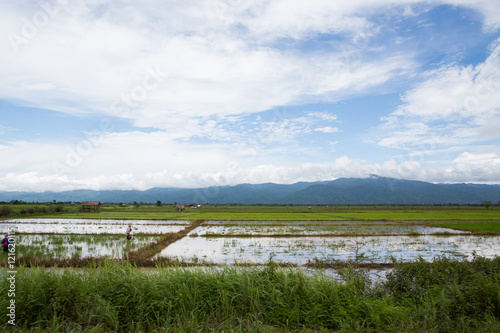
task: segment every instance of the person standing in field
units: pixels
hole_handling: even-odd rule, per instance
[[[9,247],[9,243],[8,234],[6,234],[4,239],[3,239],[1,243],[3,247],[3,251],[4,253],[8,253]]]
[[[130,240],[132,237],[131,233],[132,231],[132,227],[130,224],[127,228],[126,235],[127,240]]]

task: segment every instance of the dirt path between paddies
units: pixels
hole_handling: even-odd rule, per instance
[[[190,232],[200,226],[205,220],[197,220],[190,223],[191,224],[184,229],[176,233],[171,233],[161,236],[157,242],[150,244],[137,250],[128,252],[126,256],[129,262],[138,264],[147,261],[152,261],[156,254],[160,252],[165,248],[171,244],[183,238]]]

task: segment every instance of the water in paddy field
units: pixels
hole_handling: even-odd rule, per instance
[[[286,237],[230,238],[186,237],[179,241],[170,245],[160,253],[160,257],[169,257],[187,261],[231,264],[236,263],[253,263],[264,264],[271,256],[273,261],[301,265],[316,259],[327,261],[337,260],[344,261],[352,260],[357,262],[390,263],[394,259],[405,262],[417,260],[420,256],[425,260],[431,261],[432,259],[443,255],[451,258],[472,259],[475,254],[479,256],[492,257],[496,256],[500,247],[500,236],[442,236],[424,235],[422,236],[373,236],[351,237]]]
[[[362,222],[355,221],[351,222],[341,221],[305,221],[283,222],[265,221],[261,222],[251,221],[208,221],[202,226],[191,232],[191,235],[195,234],[204,236],[231,235],[318,235],[347,235],[352,234],[361,235],[365,235],[395,234],[399,235],[410,234],[434,234],[439,233],[462,234],[466,234],[471,232],[439,227],[430,227],[407,223],[389,222]]]
[[[122,259],[126,252],[142,247],[157,241],[160,236],[154,235],[142,235],[134,236],[131,240],[127,240],[125,236],[117,235],[42,235],[29,234],[16,236],[16,253],[19,257],[26,256],[33,256],[41,258],[67,259],[75,257],[83,259],[91,257],[98,258],[106,257],[112,259]]]
[[[127,226],[131,223],[134,234],[155,234],[174,233],[182,230],[191,222],[187,221],[165,220],[135,220],[81,219],[22,219],[18,220],[8,220],[0,221],[0,233],[15,227],[18,233],[23,233],[38,234],[42,233],[61,234],[125,234]]]
[[[273,261],[301,265],[315,261],[330,262],[334,260],[367,263],[390,263],[394,259],[400,261],[413,261],[420,257],[429,261],[439,256],[470,260],[473,256],[494,257],[500,252],[500,236],[475,236],[467,232],[447,228],[423,226],[416,223],[349,221],[207,221],[184,237],[164,248],[157,256],[177,259],[188,262],[200,262],[224,264],[244,263],[265,264],[271,257]],[[159,235],[181,231],[189,225],[190,221],[160,220],[108,220],[86,219],[24,219],[0,221],[0,232],[16,227],[18,236],[18,254],[52,258],[97,257],[122,258],[128,251],[137,249],[157,241]],[[130,241],[125,240],[125,232],[128,224],[132,225],[134,238]]]

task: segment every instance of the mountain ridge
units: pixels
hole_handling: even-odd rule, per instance
[[[301,182],[290,184],[265,183],[261,184],[242,184],[189,189],[176,187],[166,188],[155,187],[144,191],[136,190],[93,190],[83,189],[59,192],[48,191],[44,192],[0,192],[0,201],[7,202],[15,200],[27,202],[50,202],[54,200],[64,202],[98,201],[110,203],[127,203],[136,202],[155,203],[160,200],[164,203],[195,203],[226,204],[230,203],[243,204],[300,204],[304,205],[319,204],[449,204],[479,204],[485,201],[500,202],[500,185],[491,185],[467,183],[445,184],[438,184],[420,181],[380,177],[373,175],[368,178],[339,178],[331,181]]]

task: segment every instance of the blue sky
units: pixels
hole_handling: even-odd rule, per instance
[[[377,175],[444,183],[472,182],[500,185],[500,2],[487,0],[309,1],[275,0],[142,1],[83,1],[49,0],[5,2],[0,3],[0,191],[59,191],[77,189],[145,189],[153,187],[199,187],[267,182],[286,183]]]

